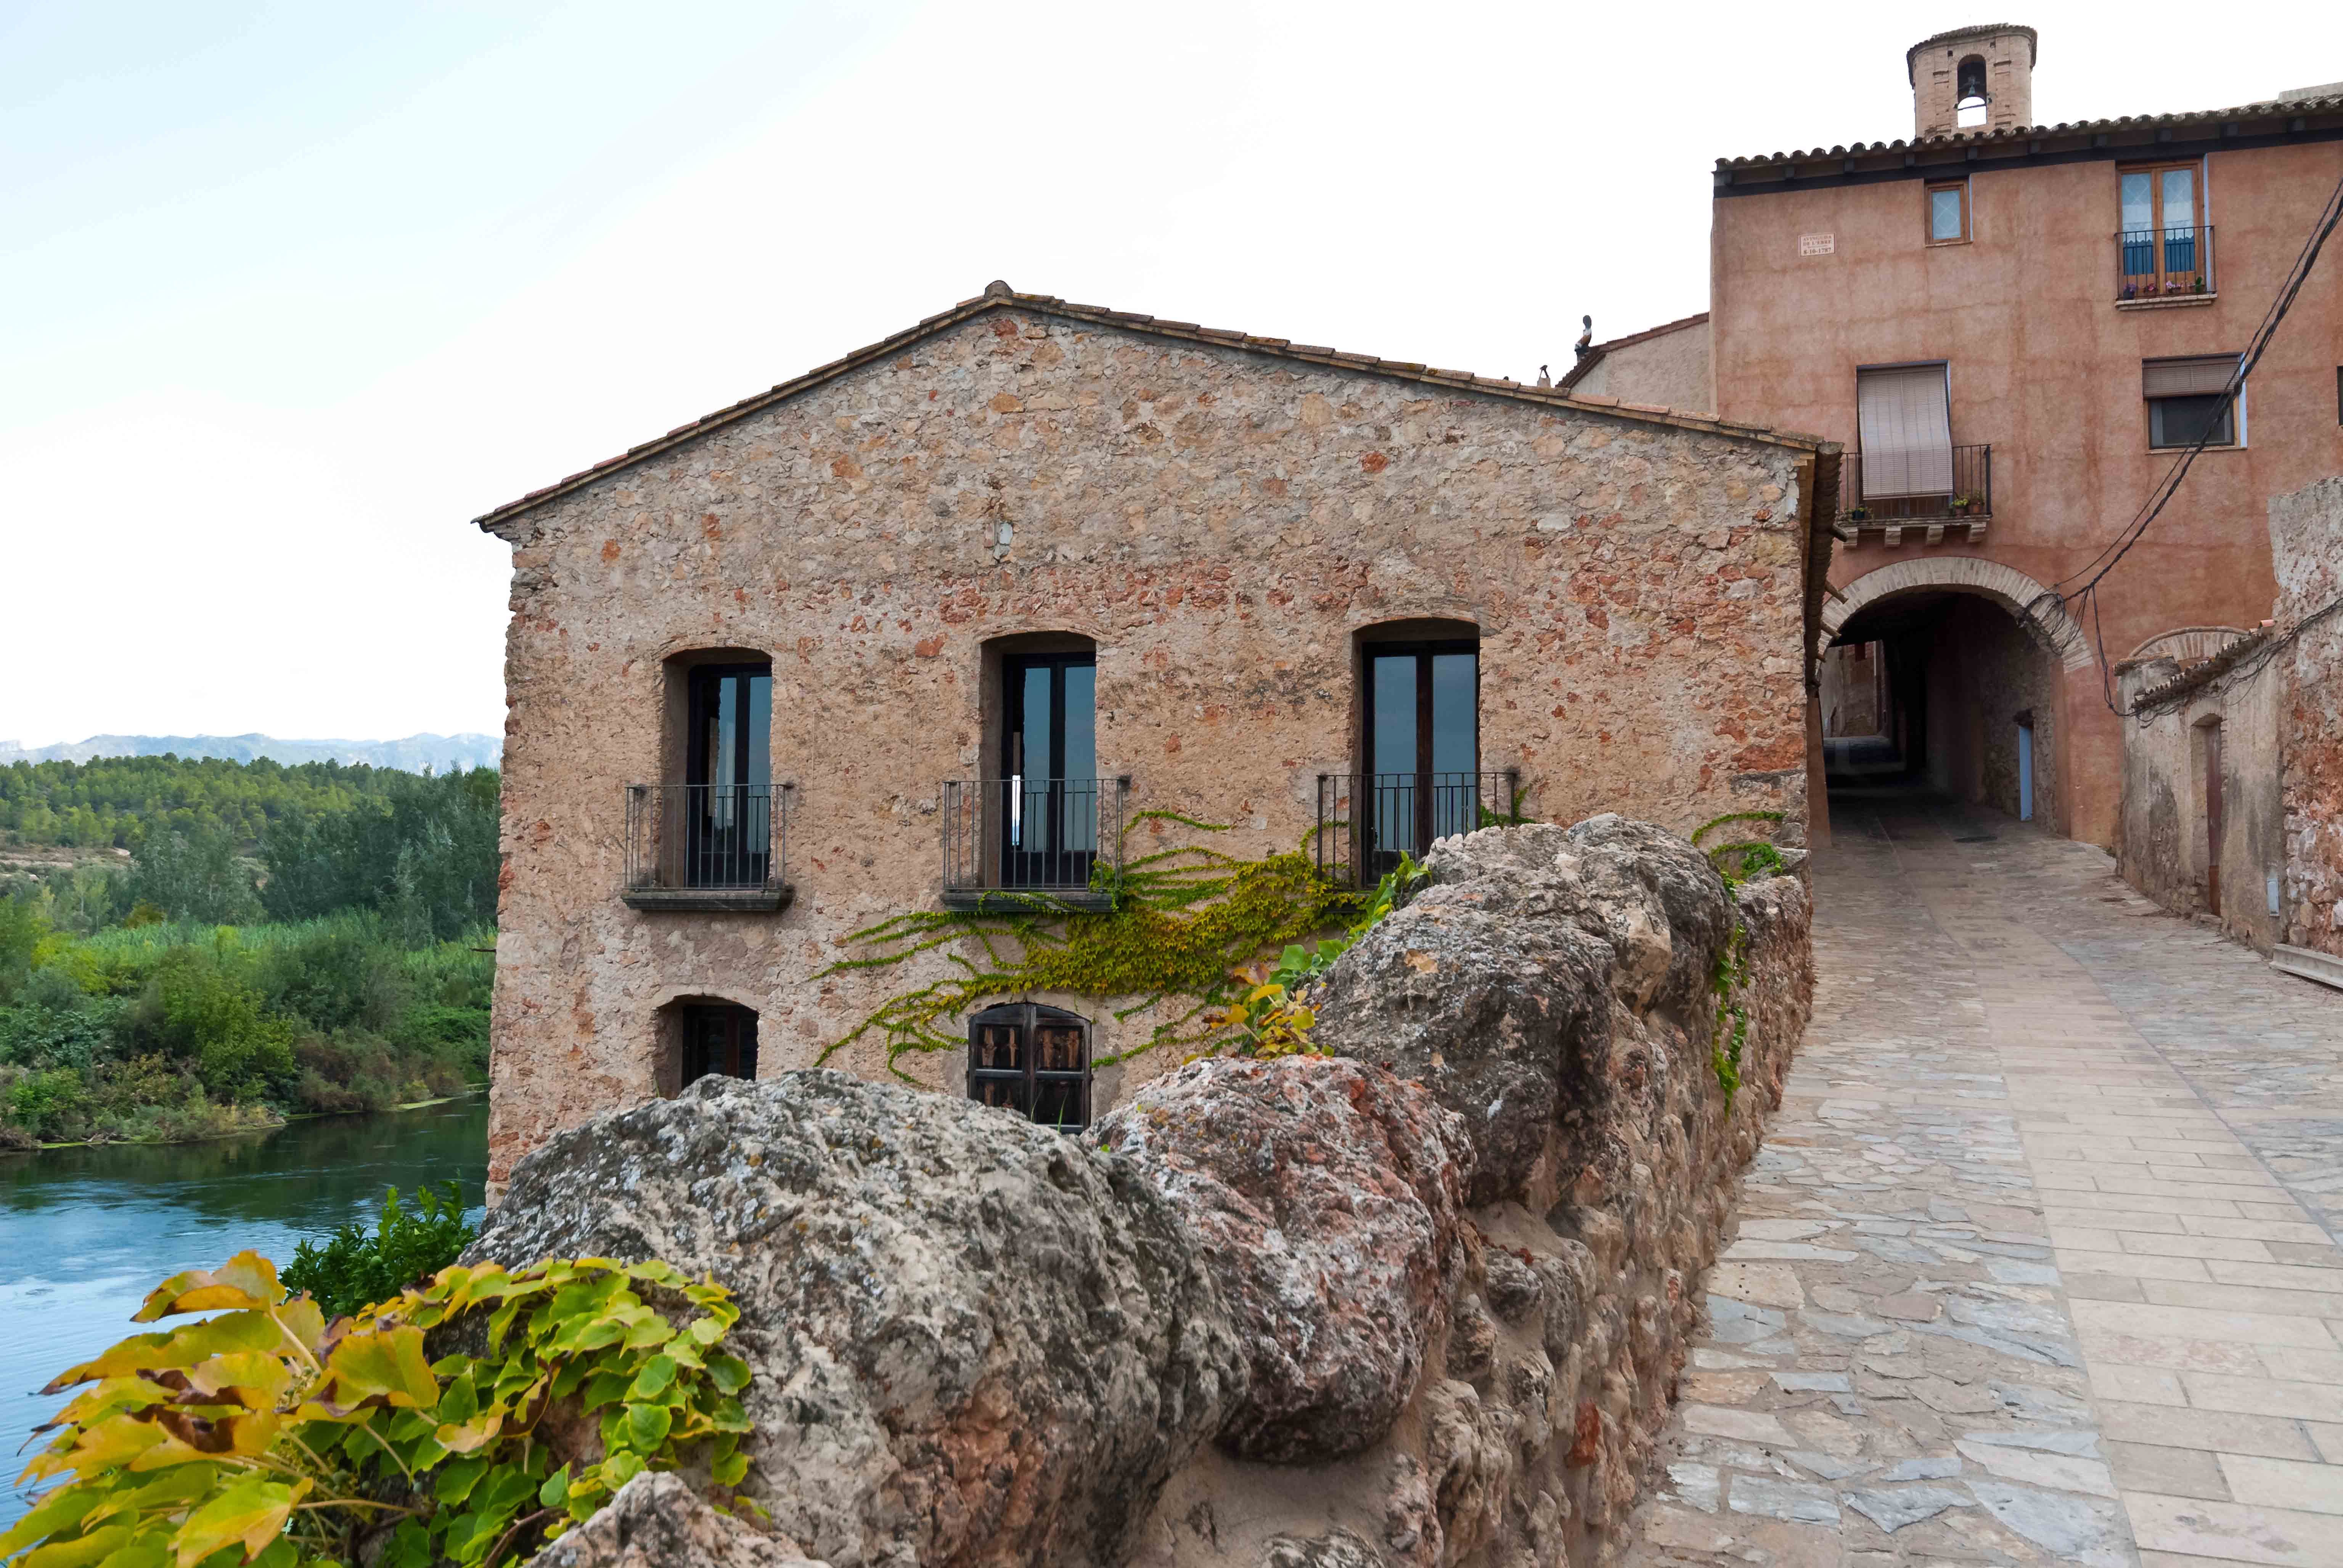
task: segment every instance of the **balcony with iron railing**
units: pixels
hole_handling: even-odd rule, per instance
[[[2213,256],[2214,229],[2209,226],[2185,226],[2174,227],[2122,230],[2116,235],[2117,304],[2187,304],[2208,301],[2214,297]]]
[[[1011,777],[1007,779],[951,780],[943,785],[943,904],[955,910],[1013,910],[1021,908],[1111,909],[1121,869],[1123,801],[1131,783],[1129,777],[1072,779]]]
[[[1372,886],[1397,866],[1403,854],[1420,860],[1435,839],[1487,827],[1519,823],[1521,794],[1518,769],[1491,771],[1322,774],[1318,776],[1317,823],[1312,840],[1319,874],[1344,886]]]
[[[1936,542],[1946,527],[1966,525],[1974,543],[1993,514],[1993,466],[1991,445],[1951,447],[1948,462],[1942,447],[1933,457],[1901,455],[1894,465],[1875,464],[1868,471],[1860,451],[1843,456],[1836,532],[1851,541],[1865,528],[1885,531],[1889,543],[1898,543],[1902,530],[1915,526],[1929,529],[1929,542]]]
[[[642,910],[770,911],[786,907],[794,894],[786,879],[786,849],[790,785],[665,785],[636,784],[626,791],[624,902]]]

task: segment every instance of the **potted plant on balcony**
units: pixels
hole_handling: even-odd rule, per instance
[[[1976,504],[1975,498],[1966,494],[1956,494],[1951,498],[1949,509],[1954,517],[1965,517]]]
[[[1859,524],[1870,520],[1870,513],[1868,508],[1859,503],[1846,510],[1845,515],[1847,521]]]

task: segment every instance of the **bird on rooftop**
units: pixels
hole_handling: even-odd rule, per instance
[[[1583,317],[1584,330],[1574,345],[1574,353],[1582,357],[1590,351],[1593,337],[1592,329],[1592,318],[1589,315]]]

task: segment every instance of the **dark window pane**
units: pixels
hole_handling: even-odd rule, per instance
[[[2210,432],[2209,444],[2223,445],[2233,444],[2233,406],[2217,394],[2167,397],[2150,401],[2152,447],[2175,447],[2191,446]]]
[[[1023,671],[1021,719],[1021,759],[1017,770],[1029,779],[1047,779],[1056,776],[1051,724],[1051,668],[1046,665],[1029,668]]]
[[[1058,776],[1071,779],[1091,779],[1097,774],[1095,741],[1095,667],[1089,665],[1067,665],[1063,673],[1064,732],[1062,749],[1063,765]]]
[[[725,678],[717,681],[716,702],[709,719],[708,779],[711,783],[729,784],[735,781],[739,716],[739,681]]]
[[[745,688],[745,716],[742,730],[742,779],[750,786],[768,786],[770,780],[770,709],[772,679],[769,675],[757,674],[741,678]]]
[[[1417,766],[1417,657],[1411,654],[1374,656],[1371,660],[1372,701],[1369,769],[1379,774],[1413,772]]]
[[[1431,762],[1433,772],[1471,772],[1477,765],[1477,653],[1439,653],[1432,656],[1433,741]]]
[[[1025,1066],[1021,1046],[1021,1031],[1017,1025],[1006,1023],[984,1023],[977,1026],[971,1046],[972,1066],[980,1070],[1021,1071]]]
[[[1085,1123],[1082,1104],[1083,1095],[1081,1083],[1044,1080],[1037,1083],[1034,1092],[1034,1107],[1031,1119],[1037,1123],[1070,1131],[1081,1129]]]
[[[1046,1072],[1071,1072],[1082,1070],[1084,1064],[1081,1028],[1075,1026],[1043,1023],[1037,1028],[1038,1070]]]
[[[1023,1079],[978,1079],[971,1086],[971,1096],[984,1105],[1007,1110],[1021,1115],[1025,1114],[1027,1103],[1027,1085]]]

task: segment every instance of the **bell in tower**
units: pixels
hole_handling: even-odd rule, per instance
[[[1984,107],[1989,101],[1986,81],[1986,61],[1980,55],[1972,55],[1960,62],[1957,72],[1956,111]]]
[[[1968,130],[2009,131],[2033,123],[2031,76],[2038,48],[2034,28],[2006,23],[1955,29],[1924,40],[1906,53],[1907,77],[1914,91],[1915,136],[1921,139]]]

